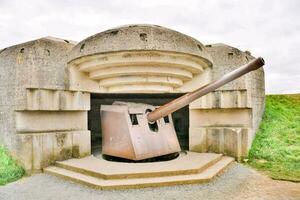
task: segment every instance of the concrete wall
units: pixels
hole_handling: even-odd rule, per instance
[[[190,150],[200,152],[215,152],[222,153],[236,157],[239,160],[247,154],[259,125],[264,109],[264,100],[265,96],[264,89],[264,70],[261,68],[237,79],[227,84],[213,92],[199,99],[190,105]],[[213,61],[213,67],[211,72],[212,80],[215,80],[229,72],[248,62],[254,58],[248,53],[243,52],[235,48],[222,44],[217,44],[213,45],[207,45],[207,49],[211,54]]]
[[[81,92],[64,91],[65,86],[67,55],[70,50],[74,45],[70,42],[54,38],[43,38],[38,40],[32,41],[3,49],[0,54],[0,143],[5,145],[13,155],[24,165],[25,169],[29,172],[40,169],[56,160],[68,158],[74,156],[82,156],[90,153],[90,149],[89,141],[90,134],[87,128],[87,110],[89,110],[89,94],[85,94]]]
[[[251,99],[252,115],[252,130],[251,135],[249,135],[248,147],[249,145],[249,148],[255,136],[255,134],[258,129],[264,112],[265,106],[265,83],[264,72],[263,68],[257,70],[252,72],[247,78],[246,82],[249,94],[249,98]],[[246,55],[248,59],[254,58],[250,55]]]
[[[28,172],[42,169],[57,160],[63,160],[74,157],[80,157],[90,155],[90,132],[87,128],[87,112],[90,108],[90,94],[78,91],[53,90],[29,88],[31,89],[26,89],[27,103],[24,109],[15,111],[15,125],[17,138],[20,138],[21,142],[17,148],[18,150],[17,155]],[[27,152],[32,152],[31,154]]]

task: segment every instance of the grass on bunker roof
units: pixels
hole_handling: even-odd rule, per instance
[[[7,150],[1,145],[0,146],[0,185],[4,185],[8,183],[19,179],[20,178],[24,175],[24,169],[9,155]]]
[[[251,166],[265,173],[274,179],[300,182],[300,94],[294,94],[292,95],[270,95],[266,96],[266,106],[264,115],[258,132],[250,150],[247,163]]]

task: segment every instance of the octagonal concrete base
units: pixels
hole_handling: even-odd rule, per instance
[[[154,187],[187,184],[200,183],[209,181],[224,170],[234,159],[220,154],[187,152],[182,154],[174,160],[148,163],[128,163],[108,161],[98,157],[90,156],[79,159],[74,159],[58,162],[57,161],[55,166],[51,166],[44,169],[44,172],[51,174],[99,189],[126,189],[133,188]]]

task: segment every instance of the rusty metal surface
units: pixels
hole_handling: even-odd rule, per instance
[[[260,57],[251,61],[247,64],[240,67],[229,73],[225,75],[219,79],[208,84],[192,92],[186,94],[158,108],[152,112],[148,113],[147,118],[149,122],[153,122],[164,117],[189,104],[195,100],[209,93],[231,81],[247,73],[257,69],[263,66],[264,64],[264,60]]]
[[[102,137],[102,154],[133,160],[140,160],[175,153],[181,151],[171,116],[168,116],[169,121],[167,122],[163,119],[158,120],[155,122],[157,125],[157,129],[150,129],[153,124],[149,124],[147,117],[147,110],[155,110],[154,106],[143,104],[117,102],[112,105],[107,105],[101,106],[101,115]],[[130,118],[136,119],[134,121]],[[133,117],[135,114],[136,118]]]

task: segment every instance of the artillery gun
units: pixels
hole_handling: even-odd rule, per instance
[[[186,94],[160,107],[156,107],[151,105],[125,102],[115,102],[111,105],[102,105],[100,111],[101,115],[102,137],[102,153],[105,155],[132,160],[137,161],[161,156],[180,152],[181,150],[174,126],[171,114],[172,113],[186,106],[195,100],[213,91],[231,81],[238,78],[243,75],[264,66],[264,60],[261,58],[257,58],[246,64],[225,75],[219,79],[201,87],[194,91]]]

